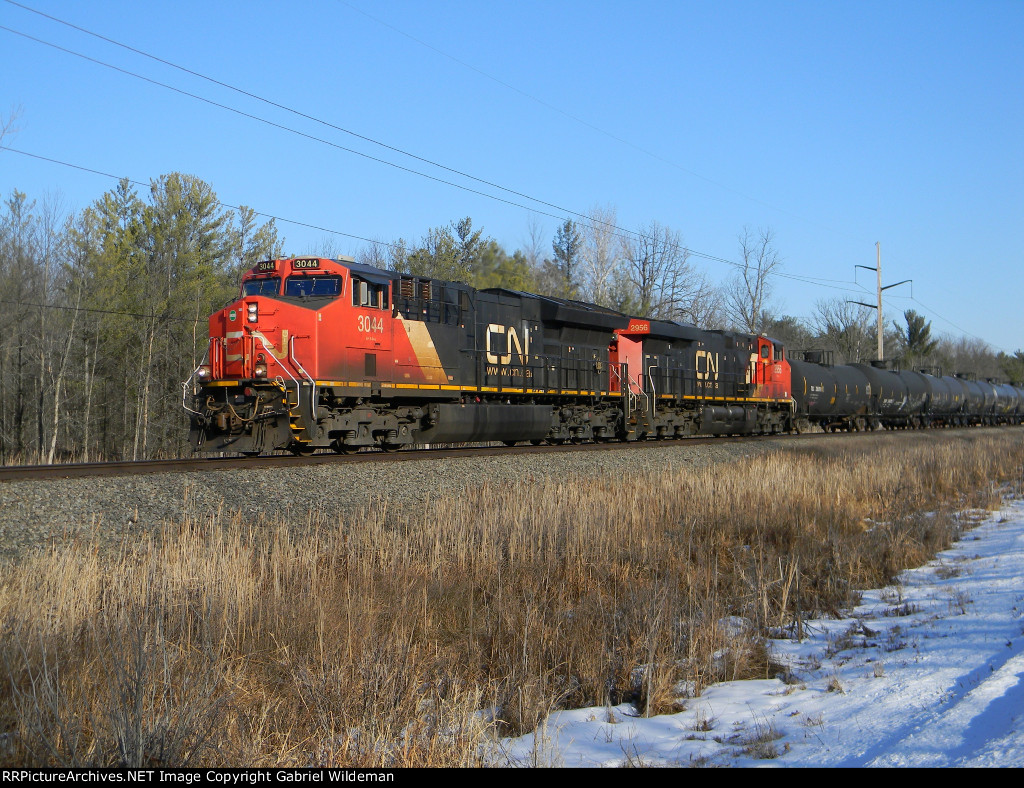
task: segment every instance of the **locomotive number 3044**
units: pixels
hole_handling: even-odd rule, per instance
[[[384,329],[382,318],[365,315],[357,315],[357,330],[364,333],[375,332],[383,333]]]

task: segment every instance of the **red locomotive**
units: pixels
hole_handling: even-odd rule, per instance
[[[302,257],[261,262],[244,275],[239,300],[211,316],[209,353],[186,386],[199,384],[185,404],[191,416],[191,440],[196,450],[257,454],[283,448],[302,453],[329,447],[340,453],[374,445],[388,450],[415,443],[479,441],[532,442],[627,440],[697,434],[740,434],[778,432],[794,428],[798,409],[792,393],[790,366],[781,345],[771,339],[724,331],[706,331],[687,324],[633,317],[591,304],[502,289],[476,290],[468,285],[384,271],[343,258]]]

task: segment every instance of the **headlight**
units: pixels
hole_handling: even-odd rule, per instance
[[[259,363],[255,365],[254,371],[255,377],[260,378],[265,378],[268,373],[267,365],[264,363]]]
[[[257,322],[258,318],[258,305],[255,303],[250,303],[247,305],[248,319],[249,322]]]
[[[210,366],[206,365],[201,365],[197,371],[197,376],[200,381],[207,381],[211,379],[212,375],[212,370]]]

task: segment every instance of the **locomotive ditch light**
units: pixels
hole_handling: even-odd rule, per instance
[[[268,373],[268,369],[266,363],[257,363],[254,368],[254,373],[255,377],[260,378],[266,378]]]
[[[197,376],[200,381],[205,381],[209,380],[212,376],[212,370],[210,366],[206,365],[201,365],[197,371]]]

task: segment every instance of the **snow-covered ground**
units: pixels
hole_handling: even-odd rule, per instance
[[[792,667],[789,679],[727,682],[709,687],[700,697],[687,700],[684,712],[644,719],[629,704],[556,712],[536,733],[501,743],[509,764],[563,766],[675,765],[804,766],[1024,766],[1024,501],[1015,501],[993,514],[955,546],[924,567],[903,573],[899,586],[868,592],[848,619],[807,622],[804,640],[772,640],[776,660]]]

